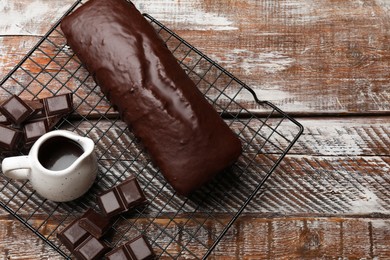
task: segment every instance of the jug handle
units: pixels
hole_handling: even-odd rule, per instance
[[[29,158],[28,156],[16,156],[12,157],[8,157],[3,159],[2,164],[2,170],[3,174],[9,178],[15,179],[19,180],[28,179],[30,174],[31,168]]]

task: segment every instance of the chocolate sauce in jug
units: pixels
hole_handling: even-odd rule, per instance
[[[57,136],[47,140],[43,143],[39,149],[38,154],[38,159],[42,166],[49,170],[56,171],[64,170],[73,164],[84,152],[80,145],[73,141],[67,138],[61,136]]]

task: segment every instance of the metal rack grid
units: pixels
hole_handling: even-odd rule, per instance
[[[186,257],[197,259],[208,257],[224,235],[265,182],[302,133],[303,129],[299,123],[269,102],[258,100],[253,90],[155,19],[145,14],[189,76],[197,85],[206,98],[211,103],[241,140],[243,145],[243,153],[235,164],[211,183],[187,198],[176,195],[172,188],[167,184],[144,150],[141,144],[121,120],[105,98],[96,84],[69,47],[59,27],[60,21],[54,26],[10,73],[0,83],[0,95],[2,99],[14,94],[26,99],[34,99],[61,93],[72,92],[74,97],[75,113],[64,119],[56,128],[69,130],[91,138],[95,141],[97,154],[99,159],[99,175],[94,185],[88,193],[78,200],[67,203],[55,203],[41,198],[30,186],[28,181],[24,182],[8,180],[0,173],[0,205],[65,258],[72,257],[69,252],[56,237],[56,233],[89,207],[96,208],[96,194],[119,183],[131,175],[136,176],[148,199],[149,203],[145,206],[120,217],[113,226],[113,230],[107,239],[108,244],[113,247],[121,244],[141,233],[145,235],[160,258],[177,258]],[[252,107],[256,106],[256,112],[251,112],[240,103],[240,99],[248,101],[248,97],[253,97]],[[73,11],[82,1],[77,1],[65,15]]]

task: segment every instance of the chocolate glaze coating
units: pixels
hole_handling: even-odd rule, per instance
[[[234,162],[241,153],[241,144],[237,137],[224,122],[180,66],[154,29],[133,4],[123,0],[91,0],[71,14],[63,19],[61,26],[69,44],[100,86],[103,92],[120,113],[122,118],[142,141],[151,157],[168,181],[179,194],[186,195],[212,179],[215,175]]]

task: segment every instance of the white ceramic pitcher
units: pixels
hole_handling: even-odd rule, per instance
[[[64,130],[57,130],[46,133],[35,142],[27,156],[18,156],[5,158],[2,163],[2,170],[4,175],[10,178],[21,180],[28,179],[35,191],[45,198],[54,201],[61,202],[73,200],[83,195],[92,185],[96,177],[98,168],[96,155],[94,151],[94,142],[89,138],[80,136],[72,132]]]

